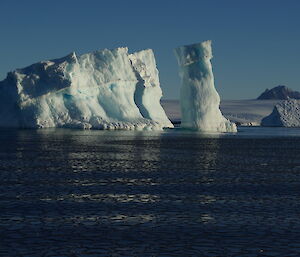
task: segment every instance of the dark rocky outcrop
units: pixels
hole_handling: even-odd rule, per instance
[[[279,85],[279,86],[273,88],[269,90],[270,89],[267,89],[256,99],[261,100],[265,100],[276,99],[281,100],[296,99],[300,99],[300,92],[296,91],[294,91],[283,85]]]

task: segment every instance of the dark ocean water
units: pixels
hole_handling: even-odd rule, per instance
[[[0,256],[208,256],[300,256],[300,129],[243,128],[238,134],[215,134],[205,135],[194,132],[175,130],[160,132],[82,131],[76,130],[1,130],[0,137]]]

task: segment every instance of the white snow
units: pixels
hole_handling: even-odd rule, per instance
[[[160,104],[160,99],[162,95],[154,55],[151,49],[141,51],[130,55],[127,48],[118,48],[112,50],[106,49],[78,56],[74,53],[59,59],[37,63],[23,69],[18,69],[8,74],[7,78],[0,83],[0,127],[16,127],[35,128],[66,127],[90,129],[114,129],[159,130],[165,127],[173,127]]]
[[[182,82],[180,94],[181,112],[181,127],[195,129],[202,131],[221,132],[237,132],[236,125],[225,118],[222,114],[219,108],[220,102],[220,98],[214,86],[214,78],[212,70],[212,66],[210,61],[212,57],[211,41],[205,41],[201,43],[179,47],[175,51],[179,66],[179,71]]]
[[[221,100],[220,108],[224,116],[232,122],[238,123],[242,125],[260,125],[262,119],[266,116],[271,113],[276,103],[283,101],[281,100],[252,100]],[[178,100],[162,100],[162,105],[165,110],[167,115],[171,120],[171,121],[176,123],[180,122],[181,118],[180,108],[180,104]]]
[[[263,126],[278,127],[300,127],[300,100],[295,100],[291,99],[289,100],[283,101],[275,105],[275,106],[272,113],[268,116],[263,119],[262,120],[261,125]]]
[[[221,102],[220,108],[222,112],[225,117],[231,121],[239,124],[248,126],[250,125],[255,126],[259,126],[261,122],[262,118],[263,118],[271,112],[275,104],[283,100],[225,100]]]

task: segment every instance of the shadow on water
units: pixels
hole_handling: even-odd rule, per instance
[[[42,256],[64,255],[69,256],[159,256],[163,254],[174,256],[241,256],[241,254],[260,254],[262,250],[267,252],[286,253],[287,242],[296,242],[300,239],[298,213],[299,206],[300,138],[287,136],[281,137],[270,137],[246,128],[240,137],[235,134],[205,134],[181,130],[170,130],[158,132],[57,130],[3,130],[0,136],[0,202],[1,206],[0,221],[0,255],[13,256],[27,256],[31,255]],[[297,247],[288,249],[293,253],[298,253]]]

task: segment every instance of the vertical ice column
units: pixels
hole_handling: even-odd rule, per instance
[[[179,64],[179,71],[182,82],[180,94],[181,114],[181,127],[195,129],[202,131],[215,132],[237,132],[236,125],[225,118],[222,114],[219,108],[220,102],[220,98],[214,86],[214,78],[212,70],[212,66],[210,61],[212,57],[211,41],[203,41],[205,42],[180,47],[174,50]]]

